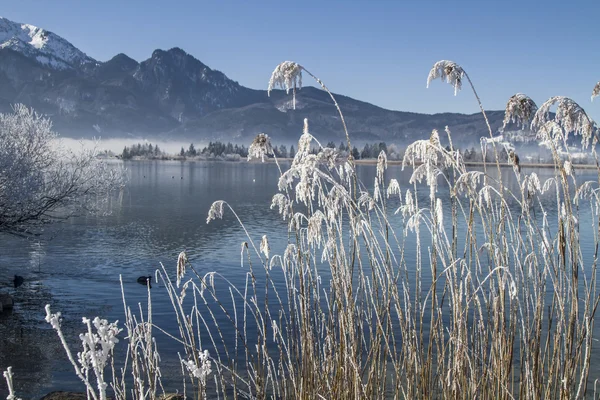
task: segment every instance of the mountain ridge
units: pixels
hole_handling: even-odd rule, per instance
[[[294,141],[301,133],[303,119],[308,117],[313,134],[323,140],[336,140],[344,138],[339,116],[327,93],[309,85],[296,93],[296,109],[292,109],[292,98],[283,91],[275,90],[268,96],[266,91],[248,88],[229,78],[222,72],[212,69],[177,46],[168,50],[156,49],[148,59],[139,62],[121,52],[106,62],[96,61],[58,35],[32,25],[16,23],[0,16],[0,112],[9,112],[11,104],[23,103],[51,117],[57,130],[64,136],[79,137],[101,136],[106,137],[139,136],[173,139],[249,141],[256,133],[265,132],[278,141]],[[443,129],[448,124],[459,142],[478,142],[480,136],[489,135],[482,115],[453,113],[425,114],[390,110],[336,93],[336,98],[344,114],[351,136],[359,141],[408,141],[428,137],[432,129]],[[490,110],[487,115],[495,132],[501,125],[504,113]]]

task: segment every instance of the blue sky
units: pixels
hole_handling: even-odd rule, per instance
[[[297,61],[323,80],[331,90],[390,109],[428,113],[449,112],[475,113],[479,110],[474,97],[466,87],[455,98],[451,87],[438,81],[426,90],[426,77],[433,63],[441,59],[453,60],[463,66],[472,79],[486,109],[503,109],[506,101],[513,93],[521,92],[530,95],[539,105],[553,95],[566,95],[580,103],[596,120],[600,120],[600,99],[590,103],[591,90],[600,77],[600,0],[544,1],[535,0],[421,1],[414,0],[380,1],[212,1],[64,0],[56,1],[26,0],[12,1],[4,0],[0,12],[5,18],[42,27],[61,35],[92,57],[104,62],[121,51],[139,61],[147,59],[155,48],[180,47],[212,68],[220,70],[243,85],[254,88],[266,88],[271,71],[281,60]]]

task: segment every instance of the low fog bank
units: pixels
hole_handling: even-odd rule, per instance
[[[78,140],[73,138],[59,137],[59,144],[70,150],[79,150],[82,148],[90,149],[95,146],[99,152],[112,152],[117,155],[122,153],[125,146],[130,147],[139,143],[144,144],[148,143],[153,145],[157,145],[164,152],[168,154],[179,154],[181,148],[187,149],[191,142],[187,141],[170,141],[136,138],[83,139]],[[196,148],[205,147],[208,143],[203,142],[193,143]]]

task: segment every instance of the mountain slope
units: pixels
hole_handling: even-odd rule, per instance
[[[312,133],[324,141],[344,139],[344,135],[338,114],[327,93],[311,86],[298,91],[296,109],[292,109],[292,98],[283,91],[273,91],[269,98],[266,91],[246,88],[220,72],[212,69],[181,49],[157,50],[146,60],[138,62],[122,53],[105,62],[97,62],[59,36],[31,25],[16,23],[0,17],[0,112],[7,112],[14,103],[24,103],[51,117],[57,130],[64,136],[78,137],[135,135],[140,136],[185,139],[196,141],[217,140],[234,140],[247,143],[258,132],[266,132],[277,142],[295,141],[301,133],[303,118],[309,118]],[[351,136],[357,141],[372,141],[381,140],[403,142],[429,136],[432,129],[443,129],[447,124],[452,128],[456,142],[476,143],[487,131],[482,115],[444,114],[429,115],[388,110],[341,95],[335,95],[344,114]],[[489,112],[492,129],[497,129],[501,124],[502,112]]]

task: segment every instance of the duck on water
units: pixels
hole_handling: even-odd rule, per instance
[[[150,286],[148,287],[152,288],[151,284],[152,280],[152,276],[140,276],[137,280],[138,283],[140,284]]]
[[[24,279],[23,277],[18,275],[14,275],[13,284],[14,284],[14,288],[18,288],[20,286],[24,283]]]

